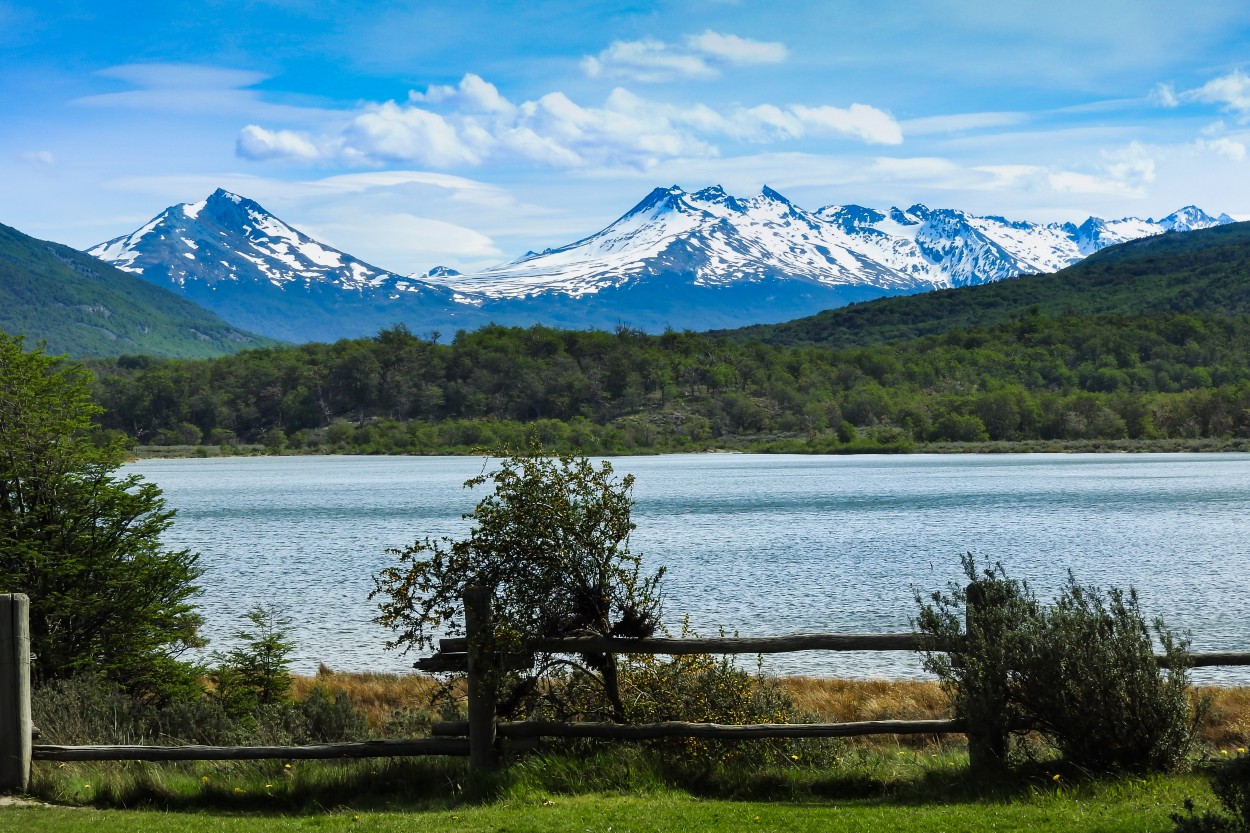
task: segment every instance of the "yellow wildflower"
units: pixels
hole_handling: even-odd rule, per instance
[[[1052,781],[1056,782],[1060,781],[1061,777],[1062,776],[1058,773],[1057,773],[1052,777]]]

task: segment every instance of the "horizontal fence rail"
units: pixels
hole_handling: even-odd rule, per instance
[[[539,639],[525,643],[528,650],[555,653],[592,653],[680,655],[701,654],[745,654],[782,653],[815,650],[846,651],[909,651],[940,650],[950,646],[936,638],[916,633],[850,634],[802,633],[777,637],[734,637],[677,639],[665,638],[628,638],[592,636]],[[440,653],[468,652],[468,638],[440,639]]]
[[[968,734],[970,759],[975,767],[978,754],[977,728],[962,720],[879,720],[839,723],[729,725],[673,721],[645,724],[536,721],[498,722],[495,717],[497,692],[486,682],[494,670],[524,670],[533,666],[536,654],[764,654],[812,651],[958,652],[959,642],[916,633],[854,634],[805,633],[776,637],[729,637],[688,639],[581,636],[532,640],[521,652],[499,653],[492,650],[493,634],[489,593],[479,587],[465,592],[466,637],[441,639],[438,654],[418,660],[413,666],[427,672],[468,672],[469,720],[434,723],[430,738],[381,740],[301,746],[232,747],[196,745],[174,746],[107,745],[69,746],[31,743],[37,732],[30,723],[29,700],[28,601],[24,596],[0,594],[0,790],[26,789],[31,761],[142,761],[346,759],[433,755],[467,756],[474,768],[491,768],[498,763],[497,738],[506,739],[511,750],[531,747],[543,738],[588,738],[641,741],[669,738],[732,740],[849,737],[875,735]],[[1189,667],[1250,666],[1250,652],[1205,652],[1187,655]],[[968,614],[973,615],[977,596],[970,585]],[[1167,656],[1155,655],[1160,667],[1170,666]]]
[[[540,738],[544,737],[643,740],[670,738],[692,738],[738,740],[774,738],[811,738],[850,737],[880,734],[939,734],[964,733],[967,724],[961,720],[879,720],[843,723],[775,724],[758,724],[734,725],[672,721],[648,724],[625,724],[590,722],[569,723],[548,721],[528,721],[496,723],[496,735],[506,738]],[[431,733],[441,736],[463,736],[469,732],[469,721],[449,721],[433,724]]]
[[[469,756],[469,741],[465,738],[437,737],[405,740],[379,740],[322,745],[265,747],[261,746],[233,747],[194,745],[177,746],[109,745],[70,746],[52,745],[33,745],[32,752],[33,760],[62,761],[155,761],[246,760],[277,759],[281,760],[371,758],[432,755]]]

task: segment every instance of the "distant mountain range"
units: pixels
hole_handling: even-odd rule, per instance
[[[29,337],[28,347],[42,340],[50,353],[68,353],[78,357],[135,354],[190,358],[207,357],[275,344],[272,340],[257,336],[226,323],[218,316],[160,286],[154,285],[69,247],[31,237],[7,226],[0,225],[0,331]]]
[[[860,300],[990,282],[1025,274],[1056,271],[1112,244],[1171,231],[1189,231],[1233,222],[1226,214],[1214,218],[1192,205],[1159,220],[1090,218],[1080,225],[1019,222],[921,206],[883,211],[852,205],[805,211],[768,187],[752,198],[736,198],[717,186],[691,193],[675,187],[657,189],[605,230],[565,246],[534,253],[471,275],[438,266],[421,276],[403,276],[372,265],[309,238],[248,199],[218,189],[204,201],[172,206],[136,231],[89,249],[91,254],[207,307],[237,326],[291,341],[326,340],[371,334],[398,322],[421,334],[474,328],[488,322],[523,325],[537,323],[574,328],[705,329],[784,321]]]
[[[777,345],[818,344],[834,347],[867,346],[942,334],[954,329],[986,328],[1029,317],[1162,316],[1174,313],[1193,314],[1194,320],[1176,325],[1200,337],[1213,320],[1250,315],[1250,222],[1240,222],[1182,234],[1155,235],[1107,248],[1057,273],[972,287],[961,287],[843,307],[786,322],[719,331],[713,334],[741,340],[756,339]]]

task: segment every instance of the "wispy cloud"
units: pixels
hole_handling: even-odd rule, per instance
[[[1026,112],[1004,111],[998,112],[963,113],[916,118],[903,121],[900,126],[908,136],[920,136],[938,134],[951,134],[998,127],[1014,127],[1028,122],[1033,116]]]
[[[23,151],[19,156],[21,161],[34,168],[41,170],[51,170],[55,168],[57,164],[56,158],[53,152],[49,150]]]
[[[675,80],[708,80],[718,78],[725,67],[780,63],[788,58],[788,49],[783,43],[758,41],[731,34],[708,30],[700,34],[687,36],[683,42],[676,44],[652,38],[615,41],[597,55],[584,57],[581,64],[583,71],[590,77],[620,78],[642,83],[657,83]]]
[[[891,115],[877,108],[856,102],[848,107],[768,104],[720,111],[702,104],[679,106],[652,101],[618,87],[598,106],[583,106],[559,91],[517,104],[504,97],[494,85],[470,73],[457,85],[438,85],[410,93],[408,101],[369,104],[352,116],[345,127],[332,133],[313,134],[248,124],[237,137],[237,154],[248,159],[369,166],[413,163],[438,168],[478,165],[492,159],[513,158],[558,168],[601,166],[647,169],[666,159],[719,156],[718,140],[772,143],[806,138],[839,139],[886,145],[902,143],[904,133]]]
[[[123,83],[131,89],[79,97],[72,104],[84,107],[151,111],[164,115],[217,117],[231,115],[254,118],[297,119],[302,123],[327,121],[336,117],[335,111],[271,103],[255,87],[270,77],[260,72],[210,65],[178,63],[136,63],[110,67],[98,71],[94,75]]]
[[[1250,118],[1250,76],[1239,69],[1228,74],[1211,80],[1201,87],[1184,93],[1183,97],[1188,100],[1225,105],[1223,109],[1235,113],[1242,119]]]
[[[1240,68],[1229,73],[1212,79],[1199,87],[1178,92],[1173,85],[1164,83],[1157,84],[1151,93],[1151,99],[1161,106],[1169,108],[1179,107],[1182,103],[1193,102],[1222,105],[1222,110],[1235,114],[1242,122],[1250,120],[1250,77]]]

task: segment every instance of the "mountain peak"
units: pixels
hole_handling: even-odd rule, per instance
[[[765,184],[761,190],[761,194],[764,198],[782,203],[788,206],[794,205],[784,196]]]

